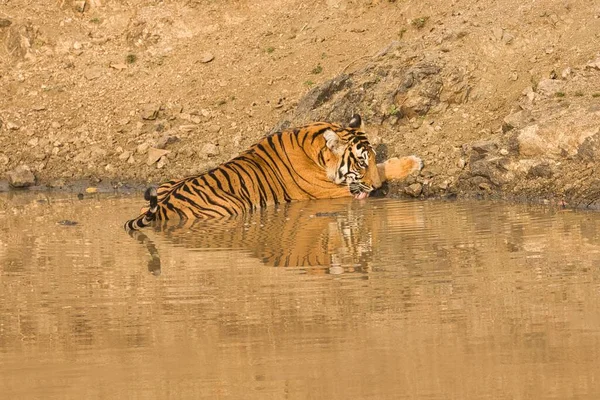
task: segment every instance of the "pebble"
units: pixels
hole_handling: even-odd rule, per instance
[[[213,124],[214,125],[210,125],[207,129],[209,133],[211,133],[215,134],[220,132],[221,128],[219,125]]]
[[[121,153],[118,158],[123,161],[128,160],[131,156],[132,155],[130,151],[125,151]]]
[[[8,164],[10,160],[8,156],[4,154],[0,154],[0,165],[4,166]]]
[[[179,141],[179,139],[177,136],[167,135],[163,135],[157,142],[155,146],[156,148],[160,149],[164,149],[170,144],[175,143]]]
[[[12,23],[13,22],[8,19],[2,18],[0,18],[0,28],[2,28],[9,27]]]
[[[59,129],[63,126],[58,122],[54,121],[51,123],[51,127],[55,129]]]
[[[208,52],[207,52],[203,54],[201,60],[202,63],[208,63],[214,60],[214,56],[212,53]]]
[[[418,197],[421,195],[422,191],[422,185],[419,183],[414,183],[404,188],[405,193],[413,197]]]
[[[214,144],[210,143],[207,143],[202,147],[201,154],[207,157],[212,157],[217,156],[220,154],[220,150],[218,146]]]
[[[161,169],[166,165],[168,164],[168,159],[166,155],[160,158],[157,163],[157,169]]]
[[[6,128],[9,130],[16,130],[20,129],[20,126],[14,123],[9,121],[8,123],[7,121]]]
[[[94,80],[100,78],[102,75],[102,69],[98,67],[94,67],[89,69],[84,72],[84,75],[87,80]]]
[[[151,149],[148,149],[147,165],[149,166],[157,162],[164,156],[165,156],[171,152],[168,150],[153,148],[149,148]]]
[[[142,119],[147,120],[155,120],[158,116],[161,106],[156,104],[151,104],[147,106],[141,111],[141,115]]]
[[[31,186],[35,184],[36,179],[29,166],[25,165],[19,165],[13,170],[7,173],[9,184],[11,187],[18,188],[23,188]]]
[[[142,154],[146,153],[146,152],[148,149],[150,147],[148,143],[143,143],[139,145],[138,145],[136,149],[137,153]]]

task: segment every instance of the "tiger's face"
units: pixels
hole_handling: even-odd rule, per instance
[[[371,191],[381,187],[382,183],[377,168],[374,149],[368,140],[364,132],[354,129],[349,129],[339,132],[335,132],[331,130],[325,132],[324,136],[327,142],[327,146],[335,156],[328,174],[329,178],[335,183],[339,185],[347,185],[352,195],[358,199],[363,199],[367,197]]]

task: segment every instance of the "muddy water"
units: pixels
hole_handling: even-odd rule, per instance
[[[140,209],[139,198],[92,196],[5,195],[0,196],[0,392],[3,398],[79,399],[84,398],[111,398],[404,399],[533,399],[600,398],[600,214],[476,202],[452,203],[385,200],[308,202],[275,209],[243,219],[150,229],[132,239],[121,230],[121,224]]]

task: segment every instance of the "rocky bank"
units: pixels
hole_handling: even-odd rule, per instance
[[[380,157],[415,154],[425,159],[425,169],[406,183],[390,185],[389,195],[420,197],[485,197],[547,202],[576,207],[598,207],[600,182],[596,177],[600,147],[600,5],[590,1],[550,1],[528,4],[510,0],[460,1],[445,2],[357,0],[242,2],[132,0],[124,3],[110,0],[64,1],[45,6],[0,0],[0,172],[5,179],[2,188],[34,186],[68,188],[75,182],[112,189],[128,184],[144,184],[200,172],[232,157],[268,132],[317,120],[346,122],[352,113],[361,113]]]

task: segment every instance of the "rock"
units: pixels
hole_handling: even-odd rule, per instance
[[[115,69],[119,71],[127,69],[128,67],[126,64],[122,63],[112,63],[108,66],[111,68]]]
[[[178,129],[183,132],[191,132],[196,130],[197,128],[197,126],[195,125],[180,125]]]
[[[214,124],[212,125],[211,125],[207,128],[208,132],[213,133],[211,134],[216,134],[220,132],[221,128],[219,125]]]
[[[151,104],[144,107],[145,108],[141,111],[141,115],[142,119],[147,120],[155,120],[158,116],[161,106],[156,104]]]
[[[545,96],[552,97],[556,95],[556,93],[564,91],[564,82],[560,80],[552,79],[544,79],[537,84],[536,92],[540,94]]]
[[[210,143],[206,143],[202,148],[201,153],[206,157],[212,157],[217,156],[220,154],[220,150],[218,146],[214,144]]]
[[[555,174],[551,166],[548,162],[542,162],[531,167],[527,174],[527,178],[538,178],[536,177],[545,178],[550,178]]]
[[[19,165],[13,170],[8,172],[7,175],[10,186],[16,188],[23,188],[31,186],[35,184],[36,178],[27,165]]]
[[[15,123],[9,121],[8,123],[7,121],[6,128],[9,130],[16,130],[20,129],[20,126]]]
[[[600,70],[600,57],[594,60],[587,63],[586,66],[587,69],[593,69]]]
[[[175,143],[179,141],[179,139],[177,136],[167,135],[163,135],[157,142],[155,146],[156,148],[160,149],[164,149],[170,144]]]
[[[4,166],[8,164],[10,160],[8,156],[2,153],[0,153],[0,166]]]
[[[157,169],[161,169],[166,165],[168,164],[168,160],[167,156],[163,156],[158,160],[157,165]]]
[[[63,126],[58,122],[54,121],[51,123],[51,127],[54,129],[59,129]]]
[[[479,189],[486,190],[484,191],[491,192],[492,190],[492,188],[490,184],[486,182],[482,182],[478,184]]]
[[[519,153],[522,157],[534,157],[539,156],[544,154],[546,150],[546,145],[542,138],[537,134],[539,127],[538,125],[532,125],[522,129],[520,133],[517,137],[517,141],[518,145]]]
[[[87,80],[93,80],[97,79],[101,77],[103,73],[102,69],[98,67],[94,67],[89,69],[84,72],[84,75]]]
[[[97,187],[87,187],[85,191],[86,193],[91,194],[97,193],[98,191]]]
[[[91,159],[91,151],[89,150],[84,150],[75,156],[73,159],[74,162],[78,162],[82,163],[87,162]]]
[[[170,151],[168,150],[153,148],[149,148],[151,149],[148,149],[147,165],[149,166],[159,161],[165,155],[170,153]]]
[[[8,19],[4,18],[0,18],[0,28],[4,28],[9,27],[12,23],[12,21]]]
[[[345,74],[342,74],[314,88],[308,92],[308,94],[303,97],[298,104],[296,114],[303,115],[315,109],[333,97],[334,94],[352,85],[352,82],[349,75]]]
[[[145,142],[137,146],[136,151],[139,154],[145,154],[147,150],[148,150],[150,146],[149,144]]]
[[[481,156],[484,156],[494,152],[497,150],[498,146],[494,141],[486,140],[482,140],[480,141],[474,142],[471,146],[471,148]]]
[[[507,132],[513,129],[520,129],[529,124],[532,120],[531,113],[525,110],[522,110],[511,114],[505,117],[503,121],[502,130],[503,132]]]
[[[503,158],[499,157],[491,157],[474,162],[470,165],[470,169],[471,175],[484,177],[488,179],[496,185],[499,185],[506,182],[504,175],[506,168],[507,160]]]
[[[202,63],[208,63],[214,60],[214,56],[212,53],[208,52],[207,52],[202,55],[201,60]]]
[[[119,160],[125,161],[129,159],[131,156],[131,152],[129,151],[125,151],[121,153],[118,158],[119,158]]]
[[[78,1],[73,1],[73,8],[77,11],[82,13],[85,11],[86,5],[86,0],[76,0]]]
[[[404,192],[409,195],[416,198],[420,196],[422,192],[422,185],[419,183],[414,183],[404,188]]]
[[[33,112],[34,111],[41,111],[46,110],[46,107],[45,106],[40,104],[37,104],[32,107]]]

